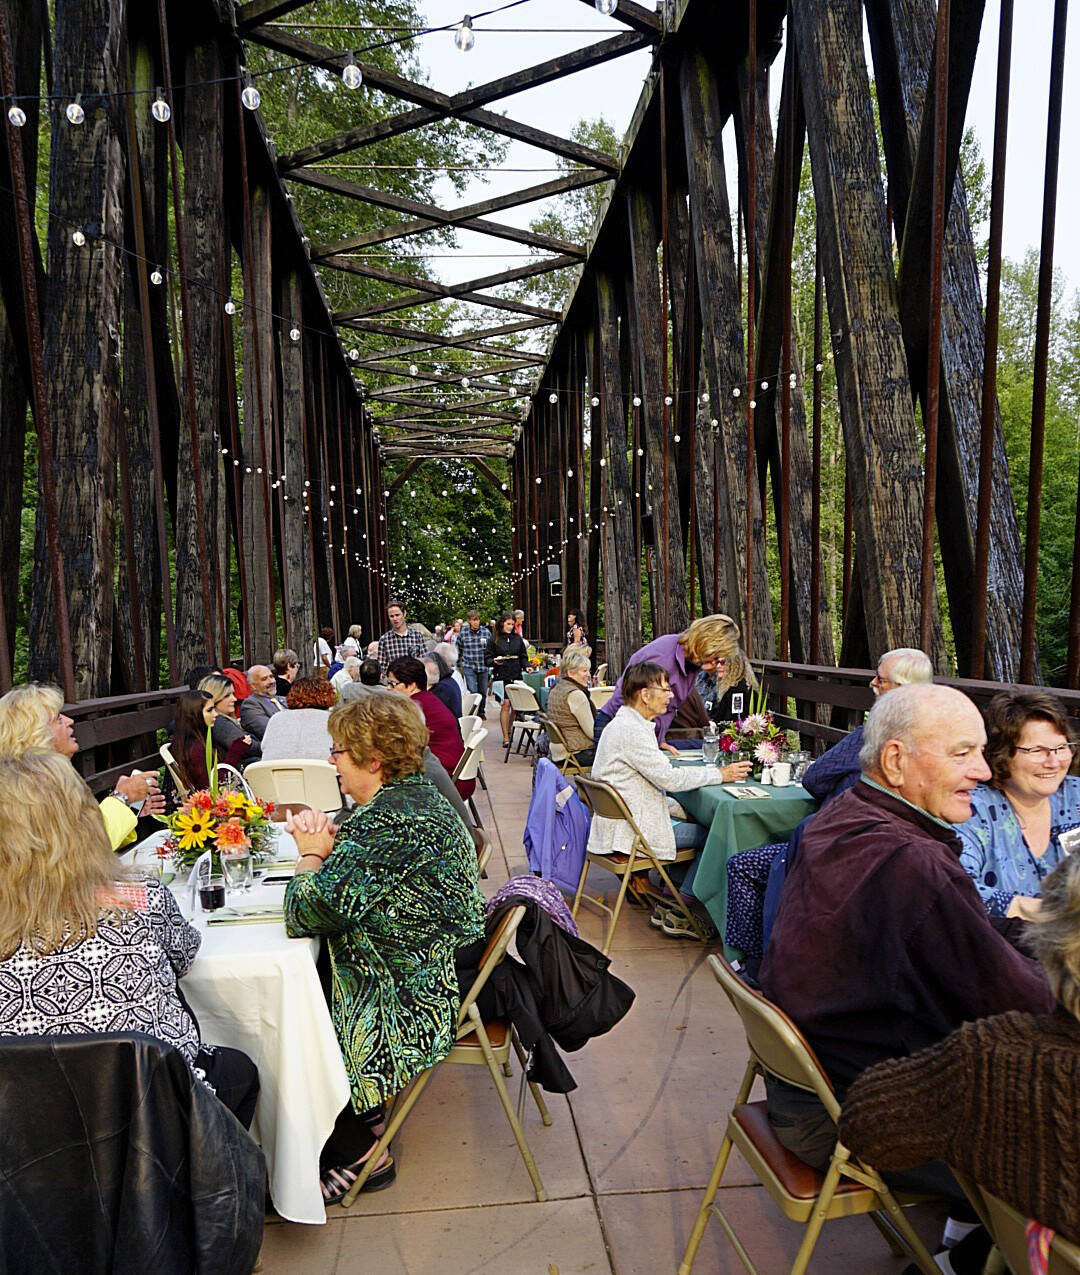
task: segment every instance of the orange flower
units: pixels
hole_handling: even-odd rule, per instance
[[[223,850],[248,848],[251,840],[246,836],[244,828],[239,819],[230,819],[219,826],[216,836],[217,845]]]
[[[213,799],[208,791],[203,790],[192,794],[187,803],[190,808],[207,811],[211,809],[213,805]]]

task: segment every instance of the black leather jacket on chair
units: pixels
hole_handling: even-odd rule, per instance
[[[262,1241],[265,1194],[265,1162],[262,1152],[224,1105],[196,1079],[180,1053],[152,1037],[137,1033],[0,1038],[0,1275],[251,1275]]]

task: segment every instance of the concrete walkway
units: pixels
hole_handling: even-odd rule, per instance
[[[263,1275],[472,1275],[487,1270],[526,1275],[674,1275],[723,1134],[723,1125],[745,1066],[746,1048],[739,1024],[704,961],[706,954],[697,942],[666,938],[650,926],[643,911],[626,908],[612,951],[615,972],[637,992],[636,1004],[616,1030],[566,1058],[579,1086],[569,1097],[547,1096],[554,1124],[546,1130],[528,1099],[525,1128],[550,1200],[539,1205],[485,1068],[447,1067],[436,1073],[393,1146],[399,1177],[386,1191],[361,1196],[351,1210],[331,1207],[325,1227],[304,1227],[268,1215],[262,1258]],[[724,1174],[724,1207],[763,1275],[779,1275],[791,1267],[802,1229],[784,1219],[736,1153]],[[484,892],[493,893],[511,876],[528,870],[521,841],[531,788],[531,766],[492,747],[485,768],[504,852],[496,846]],[[893,1257],[868,1218],[855,1218],[826,1224],[810,1269],[819,1275],[899,1275],[906,1263]],[[694,1275],[736,1275],[744,1270],[714,1220],[698,1252]],[[941,1232],[941,1213],[923,1208],[912,1215],[932,1251]],[[598,944],[602,932],[599,918],[582,908],[582,934]],[[476,805],[491,832],[491,808],[478,788]],[[604,889],[615,878],[599,872],[597,886]],[[492,741],[498,740],[498,724],[491,715]],[[507,1084],[516,1095],[517,1076]]]

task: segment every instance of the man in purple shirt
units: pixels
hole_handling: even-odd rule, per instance
[[[668,729],[679,708],[693,692],[698,672],[702,670],[711,673],[718,672],[737,649],[740,634],[738,626],[729,616],[719,614],[697,618],[682,634],[668,634],[655,639],[634,653],[627,663],[627,668],[646,661],[657,664],[666,671],[669,688],[675,693],[665,712],[655,720],[655,729],[660,746],[674,753],[678,751],[665,743]],[[603,731],[623,705],[622,680],[620,675],[613,696],[597,714],[594,726],[594,743],[598,744]]]

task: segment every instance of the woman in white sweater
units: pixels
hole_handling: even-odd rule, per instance
[[[592,778],[606,782],[619,791],[658,861],[673,860],[677,850],[704,846],[708,829],[683,817],[673,821],[668,793],[745,779],[752,765],[742,761],[720,768],[712,765],[676,767],[660,748],[652,722],[665,712],[673,694],[668,685],[667,672],[658,664],[644,662],[628,668],[622,677],[624,703],[600,738],[591,770]],[[629,853],[633,836],[627,824],[594,816],[587,849],[595,854]],[[667,933],[683,932],[675,920],[680,914],[653,917],[656,924]],[[681,892],[689,898],[696,859],[681,881]]]

